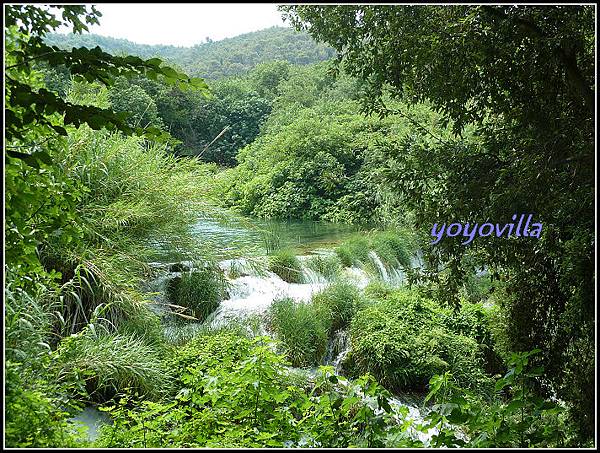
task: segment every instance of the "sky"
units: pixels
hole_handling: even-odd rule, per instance
[[[208,36],[214,41],[274,26],[285,26],[276,4],[141,4],[97,4],[96,8],[102,13],[100,24],[90,27],[90,32],[106,36],[125,39],[142,44],[164,44],[187,47],[204,42]],[[59,30],[64,33],[69,30]]]

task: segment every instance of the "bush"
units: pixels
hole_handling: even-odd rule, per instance
[[[173,399],[158,403],[144,401],[140,403],[123,398],[118,405],[108,409],[115,424],[103,428],[97,447],[311,447],[384,447],[392,437],[396,446],[417,446],[420,442],[411,442],[403,433],[408,428],[394,423],[388,400],[390,395],[368,376],[336,386],[343,378],[336,376],[329,367],[318,369],[311,389],[295,386],[283,358],[274,352],[271,340],[262,336],[252,340],[226,340],[225,352],[219,345],[219,341],[203,340],[205,348],[199,344],[202,356],[216,349],[221,358],[237,357],[234,361],[224,361],[228,366],[215,365],[205,370],[205,363],[188,365],[183,372],[182,379],[185,386]]]
[[[316,312],[326,320],[330,333],[347,328],[356,311],[364,305],[364,301],[358,289],[353,285],[347,282],[340,281],[333,283],[312,297],[312,302],[315,307]]]
[[[320,364],[326,352],[328,337],[329,325],[326,313],[322,313],[313,304],[297,302],[289,298],[273,301],[270,308],[269,317],[270,328],[275,332],[277,338],[281,343],[282,348],[286,356],[293,366],[301,367],[306,366],[312,366]]]
[[[227,281],[222,270],[218,266],[213,264],[193,271],[184,273],[179,277],[172,278],[167,285],[166,291],[169,301],[174,304],[188,309],[191,316],[202,322],[217,309],[221,301],[226,298],[227,290]]]
[[[481,349],[476,341],[448,327],[444,323],[450,311],[442,309],[431,300],[425,299],[412,292],[400,290],[358,312],[351,323],[351,358],[355,373],[370,372],[384,385],[395,391],[423,391],[432,375],[451,371],[461,385],[473,388],[487,382],[482,369],[483,365]]]
[[[465,446],[482,448],[489,447],[519,448],[532,447],[562,447],[577,444],[573,426],[568,424],[565,405],[547,400],[534,392],[535,380],[543,374],[543,367],[534,367],[529,357],[542,351],[534,350],[526,353],[513,353],[508,361],[509,371],[495,382],[493,399],[483,401],[471,392],[457,386],[453,375],[447,372],[442,375],[432,377],[426,401],[433,398],[435,402],[426,418],[428,426],[436,429],[440,434],[433,437],[431,447],[452,448]],[[502,421],[498,423],[490,421]]]
[[[87,443],[84,436],[68,420],[69,414],[60,408],[62,402],[55,393],[57,389],[52,385],[32,375],[24,375],[20,365],[7,360],[5,370],[6,375],[5,402],[5,410],[6,420],[4,438],[6,448],[46,448],[85,447]]]
[[[302,265],[293,251],[289,250],[279,250],[269,257],[269,270],[275,273],[283,280],[289,283],[303,283]]]
[[[248,351],[249,339],[239,332],[223,330],[215,333],[210,331],[201,332],[181,347],[174,348],[167,362],[168,367],[173,370],[178,380],[188,367],[192,366],[201,371],[208,371],[214,367],[218,367],[228,369],[234,366],[244,355]]]

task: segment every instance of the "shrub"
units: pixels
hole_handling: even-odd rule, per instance
[[[279,250],[269,257],[269,270],[275,273],[283,280],[289,283],[302,283],[303,279],[302,274],[302,264],[292,250]]]
[[[7,361],[5,368],[6,377],[5,400],[5,410],[6,420],[4,436],[5,446],[9,448],[46,448],[85,447],[87,443],[84,436],[68,420],[69,414],[60,408],[62,402],[58,397],[55,387],[33,375],[24,375],[23,370],[19,364]]]
[[[224,330],[216,332],[207,331],[201,332],[184,345],[173,349],[173,352],[167,361],[168,367],[173,370],[178,380],[179,378],[190,365],[201,371],[207,371],[214,367],[220,367],[226,369],[233,367],[248,351],[249,339],[238,332],[230,330]]]
[[[393,390],[402,391],[412,390],[419,391],[424,390],[431,376],[450,370],[463,386],[474,387],[486,382],[482,367],[481,349],[475,340],[460,334],[443,324],[449,311],[439,308],[433,301],[423,298],[412,292],[400,290],[358,312],[351,323],[351,358],[355,373],[371,372],[383,384]]]
[[[144,401],[140,403],[124,398],[117,405],[108,409],[115,424],[104,427],[97,445],[101,447],[344,447],[384,447],[392,437],[396,446],[421,445],[401,435],[408,427],[393,423],[388,400],[390,395],[368,376],[336,386],[343,378],[334,375],[329,367],[322,367],[317,371],[312,388],[295,387],[283,357],[275,353],[270,338],[259,337],[253,340],[244,339],[231,345],[227,339],[224,357],[236,355],[237,359],[224,366],[212,366],[206,370],[204,364],[187,366],[182,376],[185,387],[173,399],[158,403]],[[205,338],[207,349],[201,348],[203,354],[215,348],[220,351],[218,338],[216,342]]]
[[[531,447],[563,447],[574,444],[575,434],[572,426],[567,423],[567,413],[564,404],[546,400],[532,391],[536,379],[543,374],[543,367],[534,367],[530,360],[531,356],[542,351],[535,350],[525,353],[513,353],[508,361],[510,369],[504,377],[498,379],[495,384],[494,397],[488,401],[483,401],[471,392],[456,385],[455,377],[449,371],[430,380],[430,391],[425,401],[434,398],[435,402],[426,418],[428,426],[436,429],[441,434],[432,437],[432,447],[459,447],[463,446],[483,448],[488,447],[520,448]]]
[[[326,352],[328,336],[329,324],[325,314],[320,312],[313,304],[296,302],[292,299],[284,298],[273,302],[270,308],[269,317],[270,328],[274,331],[286,356],[293,366],[314,366],[321,362]]]
[[[339,281],[331,284],[311,298],[317,312],[325,319],[329,327],[330,333],[343,329],[348,327],[352,318],[356,312],[364,303],[363,299],[358,289],[353,284],[347,282]]]
[[[227,281],[222,270],[217,265],[213,264],[186,273],[182,273],[181,277],[176,277],[170,280],[166,289],[167,296],[170,302],[176,305],[184,307],[189,310],[190,315],[200,321],[204,321],[211,314],[217,309],[221,301],[226,297],[227,291]]]

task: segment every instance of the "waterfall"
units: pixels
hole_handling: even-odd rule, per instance
[[[332,364],[337,374],[341,373],[342,364],[345,359],[350,351],[350,347],[349,334],[347,330],[343,330],[336,338],[337,342],[337,347],[339,352]]]
[[[369,251],[368,255],[372,262],[376,267],[383,281],[388,282],[390,281],[390,279],[386,268],[384,264],[380,258],[375,251]]]
[[[327,283],[327,279],[322,275],[315,271],[303,265],[302,268],[302,274],[303,282],[310,285],[321,284]]]
[[[324,361],[325,364],[329,364],[333,366],[337,374],[339,374],[341,370],[341,365],[350,350],[349,337],[348,329],[342,329],[335,332],[328,344],[326,355]]]
[[[230,279],[229,298],[221,302],[220,306],[215,316],[213,323],[221,323],[224,319],[242,318],[254,314],[260,315],[266,313],[274,300],[284,298],[291,298],[297,301],[308,302],[314,293],[319,291],[327,285],[327,281],[316,273],[303,267],[303,273],[305,277],[305,283],[290,283],[286,282],[273,272],[267,271],[262,276],[252,275],[246,275]]]

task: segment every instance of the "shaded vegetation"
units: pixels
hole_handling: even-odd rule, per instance
[[[289,5],[280,9],[298,30],[275,28],[187,48],[147,46],[82,33],[101,18],[95,7],[62,5],[50,10],[32,5],[6,7],[5,52],[6,103],[5,184],[5,443],[7,447],[555,447],[592,446],[595,426],[594,259],[594,10],[590,6],[394,5]],[[227,275],[221,270],[213,240],[191,226],[225,207],[241,221],[243,216],[330,221],[357,225],[355,234],[301,259],[269,228],[259,233],[269,257],[233,262]],[[436,222],[500,222],[529,211],[544,225],[541,238],[477,238],[466,247],[459,237],[447,237],[432,246],[429,228]],[[252,313],[256,286],[268,283],[312,296],[305,302],[278,294],[268,310],[238,319],[216,309],[225,300]],[[87,441],[70,419],[88,404],[100,404],[112,419],[95,442]],[[422,421],[413,420],[408,407],[393,397],[408,391],[423,395]],[[259,261],[285,282],[255,271]],[[65,24],[76,34],[63,36],[50,33]]]

